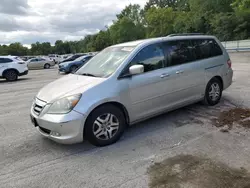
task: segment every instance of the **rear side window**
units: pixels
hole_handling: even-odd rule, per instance
[[[220,47],[216,41],[212,39],[199,39],[197,40],[192,40],[192,42],[194,49],[194,53],[196,57],[196,60],[204,59],[213,57],[218,56],[223,54],[223,53]]]
[[[14,61],[8,58],[0,58],[0,63],[9,63]]]
[[[187,63],[195,60],[195,57],[193,53],[193,47],[189,40],[183,40],[181,41],[169,41],[164,43],[164,49],[165,53],[167,56],[167,60],[168,66],[174,66]]]

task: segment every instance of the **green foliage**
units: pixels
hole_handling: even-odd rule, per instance
[[[110,36],[112,40],[113,44],[118,43],[127,42],[125,41],[130,41],[142,38],[144,37],[144,31],[140,29],[140,26],[138,26],[131,20],[127,17],[124,17],[115,22],[114,23],[110,28]]]
[[[236,0],[230,5],[237,11],[250,11],[250,0]]]
[[[117,18],[112,25],[102,30],[95,34],[86,36],[82,39],[78,41],[68,41],[56,40],[54,47],[48,42],[41,43],[37,42],[31,45],[31,50],[24,47],[19,43],[14,43],[9,45],[0,45],[0,55],[46,55],[52,53],[61,54],[96,51],[99,51],[111,45],[124,42],[151,37],[155,37],[166,36],[173,33],[188,33],[195,32],[215,35],[221,40],[231,40],[246,39],[250,38],[250,0],[149,0],[142,9],[139,4],[131,4],[125,7],[120,13],[116,15]]]
[[[28,54],[28,48],[27,48],[23,46],[22,45],[21,43],[17,42],[15,43],[13,43],[8,46],[7,45],[3,45],[1,46],[0,44],[0,54],[3,55],[13,55],[17,56],[24,55]]]
[[[145,8],[146,12],[149,9],[154,7],[161,8],[172,8],[174,11],[179,10],[185,11],[189,10],[189,4],[188,0],[150,0],[146,3]]]
[[[172,8],[158,8],[152,7],[154,8],[150,8],[146,13],[147,31],[147,37],[155,37],[166,36],[169,34],[173,33],[173,26],[176,13],[174,12]]]
[[[213,13],[228,12],[232,12],[233,10],[231,6],[231,3],[234,1],[232,0],[189,0],[190,7],[191,11],[195,12],[204,13]]]

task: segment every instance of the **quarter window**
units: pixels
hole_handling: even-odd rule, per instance
[[[223,53],[220,47],[216,41],[212,39],[200,39],[198,40],[192,40],[193,45],[194,49],[195,57],[196,55],[196,60],[204,59],[213,57],[218,56],[223,54]]]
[[[158,45],[154,44],[146,47],[139,52],[132,61],[131,60],[130,66],[138,64],[144,65],[144,72],[147,72],[159,69],[164,67],[164,54],[162,48]],[[127,72],[128,74],[128,69]]]
[[[193,48],[189,40],[184,40],[182,41],[169,41],[165,43],[164,42],[165,53],[167,56],[168,67],[169,66],[174,66],[187,63],[195,60],[195,59],[192,48]]]

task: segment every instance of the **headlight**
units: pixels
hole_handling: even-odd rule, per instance
[[[54,102],[50,107],[47,113],[50,114],[64,114],[68,113],[76,106],[79,101],[81,97],[81,94],[76,95],[70,96],[63,98],[62,98]]]

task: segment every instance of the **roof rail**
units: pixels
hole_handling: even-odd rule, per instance
[[[187,36],[200,35],[205,35],[202,33],[178,33],[176,34],[172,34],[168,35],[168,37],[181,36]]]

